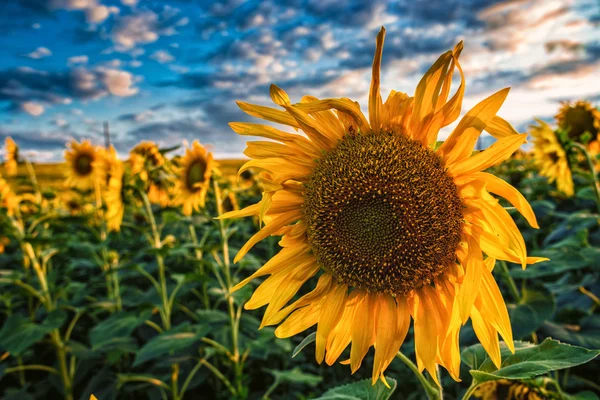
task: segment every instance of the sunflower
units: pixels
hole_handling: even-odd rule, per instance
[[[194,210],[204,207],[206,195],[209,187],[210,181],[215,165],[212,154],[205,149],[198,141],[194,141],[191,147],[186,149],[185,155],[181,161],[181,165],[178,172],[179,177],[176,183],[175,188],[176,197],[179,203],[183,205],[183,211],[184,215],[191,215]]]
[[[369,120],[362,113],[357,103],[345,98],[320,100],[308,95],[293,105],[285,92],[272,84],[270,92],[273,102],[284,110],[238,102],[241,109],[250,115],[302,130],[305,135],[285,132],[265,124],[229,123],[238,134],[259,136],[276,141],[249,141],[245,154],[252,159],[240,168],[240,173],[252,167],[267,173],[262,202],[221,216],[227,218],[260,215],[267,224],[242,247],[233,261],[238,262],[255,244],[271,235],[281,235],[282,250],[252,275],[235,286],[236,291],[257,277],[271,275],[256,290],[244,308],[254,309],[267,305],[261,326],[280,324],[274,333],[281,338],[293,336],[316,324],[316,360],[332,365],[351,343],[349,365],[355,373],[372,345],[375,349],[372,379],[386,382],[383,373],[396,355],[413,320],[416,358],[419,371],[426,369],[438,383],[436,365],[443,365],[457,381],[460,372],[459,329],[470,317],[475,333],[497,367],[501,364],[498,333],[514,351],[510,321],[504,301],[491,272],[497,258],[525,266],[543,260],[527,256],[524,240],[514,221],[491,193],[505,197],[535,228],[539,228],[530,205],[517,190],[499,178],[482,171],[505,160],[526,141],[526,134],[518,134],[508,122],[495,115],[508,93],[507,89],[495,93],[468,111],[445,142],[436,147],[438,130],[458,119],[466,82],[458,60],[463,43],[439,57],[418,84],[413,98],[393,90],[384,103],[380,94],[380,67],[385,31],[383,27],[377,38],[368,108]],[[485,129],[498,140],[485,150],[471,156],[479,135]],[[319,277],[313,290],[289,303],[311,277]],[[448,100],[454,69],[460,71],[461,83],[456,93]]]
[[[0,208],[5,208],[8,216],[13,216],[18,208],[19,206],[19,199],[12,190],[9,184],[5,181],[0,174]]]
[[[540,120],[535,121],[539,124],[530,126],[530,132],[533,138],[534,148],[534,159],[539,169],[541,175],[547,177],[550,183],[556,182],[557,188],[568,197],[574,196],[574,184],[567,154],[556,134],[548,124]]]
[[[559,128],[568,131],[569,137],[573,140],[580,142],[583,135],[587,132],[590,136],[590,141],[597,141],[600,130],[600,110],[596,109],[590,102],[584,101],[577,101],[573,103],[569,102],[565,102],[555,117]]]
[[[104,196],[106,204],[106,211],[105,215],[108,231],[120,231],[120,227],[122,223],[125,208],[124,203],[124,182],[124,164],[118,160],[112,164],[110,169],[108,172],[109,177]]]
[[[169,183],[167,179],[156,179],[151,182],[148,188],[148,197],[149,201],[153,204],[158,204],[164,208],[168,206],[171,202],[169,187]]]
[[[17,168],[19,156],[19,149],[18,147],[11,137],[5,137],[5,161],[4,165],[7,176],[13,176],[17,174]]]
[[[107,187],[109,183],[111,175],[111,171],[113,170],[115,165],[120,163],[117,156],[116,149],[111,145],[108,149],[100,148],[97,151],[97,157],[93,165],[95,169],[97,178],[99,181],[102,187]]]
[[[145,141],[138,144],[130,151],[130,158],[132,169],[132,173],[135,175],[139,175],[143,181],[148,181],[148,172],[154,169],[162,166],[165,162],[164,156],[160,152],[156,144],[152,142]]]
[[[502,380],[486,382],[475,389],[473,396],[476,398],[484,400],[495,400],[499,399],[514,400],[541,400],[555,398],[562,398],[562,396],[539,387],[531,382],[531,383],[524,381],[512,381],[502,379]]]
[[[87,189],[94,186],[94,179],[96,179],[97,168],[96,168],[99,157],[99,152],[97,148],[93,146],[89,140],[85,140],[80,143],[73,141],[69,144],[69,149],[65,153],[65,159],[68,165],[67,174],[67,185],[83,189]]]
[[[236,211],[240,209],[235,193],[233,191],[229,191],[224,197],[222,200],[221,205],[223,212],[227,212]]]

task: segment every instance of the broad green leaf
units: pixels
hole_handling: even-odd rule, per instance
[[[566,344],[548,338],[538,345],[525,342],[515,342],[515,355],[511,354],[509,350],[503,343],[501,347],[502,362],[500,370],[495,367],[480,344],[469,347],[462,352],[461,359],[471,368],[470,372],[476,383],[505,379],[527,379],[553,371],[576,366],[587,362],[599,355],[600,351],[587,349]]]
[[[315,400],[388,400],[397,387],[396,379],[386,378],[390,386],[389,390],[380,380],[374,386],[369,378],[361,381],[337,387],[329,390]]]
[[[590,315],[582,319],[578,325],[561,325],[550,321],[546,321],[541,328],[541,332],[559,340],[575,345],[582,346],[587,348],[600,350],[600,335],[597,333],[600,332],[600,315]]]
[[[19,355],[32,346],[53,330],[61,327],[66,318],[66,312],[58,310],[49,314],[45,320],[40,324],[32,322],[27,318],[19,314],[15,314],[8,318],[0,331],[0,348],[15,355]]]
[[[594,227],[598,227],[599,221],[598,216],[587,212],[580,212],[571,215],[547,236],[544,241],[544,246],[547,246],[554,242],[565,238],[565,237],[573,235],[585,229],[589,229]]]
[[[197,310],[196,313],[199,317],[199,322],[202,324],[217,326],[229,323],[229,316],[225,312],[218,310]]]
[[[523,337],[538,329],[544,322],[551,317],[555,309],[555,301],[553,295],[547,289],[541,288],[536,290],[528,289],[523,289],[520,303],[513,307],[509,308],[510,317],[514,338],[518,339]]]
[[[119,312],[114,314],[93,328],[90,332],[90,341],[93,351],[106,346],[111,347],[111,343],[122,343],[124,339],[129,337],[133,331],[147,319],[151,313],[150,311],[140,313],[126,312]]]
[[[210,331],[210,327],[206,326],[193,326],[186,322],[153,338],[140,349],[137,354],[133,367],[137,366],[144,362],[158,358],[169,356],[190,346],[197,342]]]
[[[320,376],[303,372],[299,367],[296,367],[291,370],[284,371],[278,370],[264,369],[268,372],[274,376],[279,382],[284,383],[284,382],[288,383],[305,384],[313,387],[320,383],[324,379]]]
[[[292,358],[296,357],[307,345],[316,341],[316,332],[313,332],[303,339],[301,343],[294,349],[292,356]]]
[[[521,279],[543,277],[561,274],[567,271],[581,269],[591,265],[589,259],[580,254],[580,250],[568,249],[553,249],[536,252],[536,256],[548,257],[550,260],[530,267],[523,271],[520,267],[513,268],[510,272],[513,277]]]

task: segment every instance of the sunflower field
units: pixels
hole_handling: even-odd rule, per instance
[[[121,159],[113,147],[105,148],[86,141],[66,143],[64,163],[55,165],[31,164],[11,138],[6,139],[0,178],[0,398],[5,399],[323,399],[540,399],[591,400],[600,398],[600,186],[600,111],[586,101],[565,103],[552,121],[539,121],[522,133],[496,114],[509,92],[505,89],[461,112],[465,81],[459,60],[462,43],[438,58],[411,95],[393,91],[383,102],[379,86],[385,29],[377,36],[367,113],[346,97],[320,100],[310,96],[294,100],[274,84],[269,91],[274,107],[238,102],[241,110],[257,119],[251,123],[231,122],[235,133],[267,139],[247,142],[246,160],[214,160],[209,149],[198,142],[169,148],[142,141]],[[438,141],[439,130],[458,121],[446,141]],[[495,141],[481,150],[478,138],[486,131]],[[451,91],[454,78],[460,75],[459,87]]]

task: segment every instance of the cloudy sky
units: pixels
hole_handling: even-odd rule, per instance
[[[113,143],[122,155],[140,140],[153,140],[168,146],[196,139],[211,145],[217,157],[240,157],[245,141],[229,130],[227,122],[249,120],[235,105],[236,99],[268,105],[268,85],[274,82],[286,90],[296,102],[306,93],[319,97],[351,97],[366,105],[376,34],[382,24],[388,29],[383,58],[382,89],[384,99],[391,88],[412,94],[417,81],[437,57],[460,40],[466,41],[461,58],[467,81],[465,109],[495,91],[508,86],[513,88],[499,114],[524,131],[534,117],[551,118],[562,100],[587,99],[600,103],[600,0],[401,0],[392,2],[328,0],[233,1],[215,2],[187,0],[158,1],[138,0],[13,0],[0,3],[0,140],[12,135],[24,152],[37,161],[60,160],[66,140],[88,138],[102,145],[102,121],[109,121]]]

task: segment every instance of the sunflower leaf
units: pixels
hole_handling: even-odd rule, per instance
[[[386,379],[391,388],[387,388],[380,380],[374,386],[369,378],[361,381],[336,387],[325,392],[322,396],[315,399],[316,400],[386,400],[390,398],[397,386],[396,380],[391,378],[386,378]]]
[[[294,349],[292,356],[292,358],[296,357],[305,347],[311,343],[316,341],[316,332],[313,332],[303,339],[301,343]]]
[[[462,352],[461,359],[471,368],[470,373],[474,379],[476,385],[484,382],[505,379],[529,379],[548,372],[573,367],[590,361],[600,354],[600,350],[591,350],[558,342],[548,338],[538,345],[525,342],[515,342],[515,354],[511,354],[509,350],[503,343],[501,347],[502,363],[500,370],[496,368],[480,344],[469,347]]]

